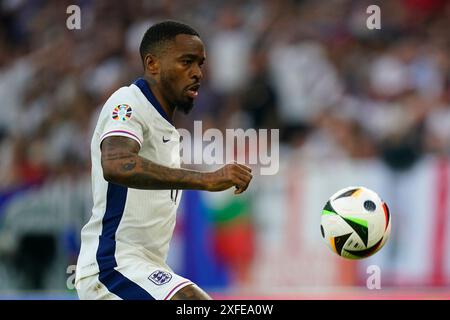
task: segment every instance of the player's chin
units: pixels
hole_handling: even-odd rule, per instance
[[[187,114],[193,109],[194,105],[194,99],[190,98],[188,98],[183,101],[183,102],[178,104],[177,107],[180,110],[184,113]]]

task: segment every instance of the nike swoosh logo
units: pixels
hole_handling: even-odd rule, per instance
[[[162,137],[163,143],[166,143],[171,140],[169,139],[165,139],[164,136]]]

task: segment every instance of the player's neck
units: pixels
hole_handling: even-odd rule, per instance
[[[151,91],[163,109],[164,111],[171,120],[173,119],[174,110],[175,109],[170,106],[169,102],[165,99],[163,95],[157,87],[156,84],[155,80],[145,75],[144,74],[144,79],[145,79]]]

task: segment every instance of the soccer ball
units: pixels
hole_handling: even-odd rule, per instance
[[[342,257],[350,259],[360,259],[368,257],[372,255],[382,248],[389,236],[391,227],[390,215],[388,207],[375,192],[367,188],[359,186],[360,187],[348,187],[338,191],[330,197],[322,211],[321,222],[321,233],[323,238],[331,250]]]

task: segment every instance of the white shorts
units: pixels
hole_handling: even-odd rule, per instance
[[[195,284],[194,283],[168,270],[141,262],[132,265],[117,267],[113,269],[80,279],[75,284],[79,298],[83,300],[169,300],[181,289],[186,286]]]

